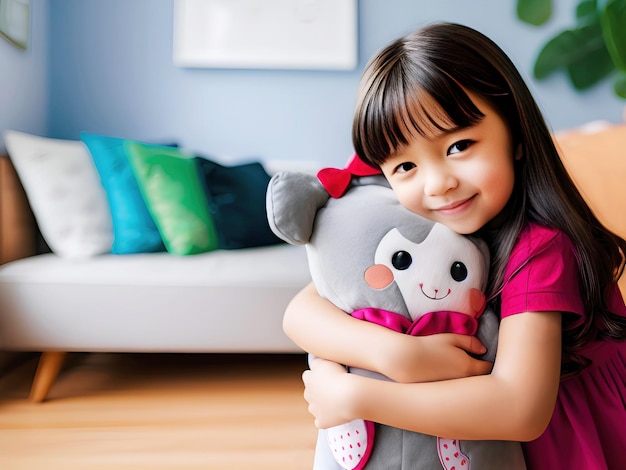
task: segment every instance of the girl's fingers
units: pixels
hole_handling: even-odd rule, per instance
[[[471,354],[475,354],[477,355],[484,354],[487,350],[480,340],[475,336],[469,336],[461,335],[462,341],[461,347],[467,352]]]

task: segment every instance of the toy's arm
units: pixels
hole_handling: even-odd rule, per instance
[[[319,295],[314,285],[310,284],[297,294],[287,307],[283,321],[284,332],[300,347],[316,356],[331,360],[335,362],[378,372],[398,382],[417,382],[450,379],[488,373],[492,367],[491,363],[472,358],[466,353],[481,354],[485,352],[483,345],[475,337],[453,334],[442,334],[420,337],[416,337],[394,332],[386,328],[353,318]]]
[[[534,312],[513,315],[502,320],[500,327],[498,356],[491,374],[439,382],[404,384],[374,380],[346,373],[333,363],[321,360],[312,361],[311,370],[304,373],[305,395],[318,426],[325,427],[348,421],[356,417],[422,433],[459,439],[528,441],[537,438],[548,425],[555,404],[560,376],[561,348],[561,314],[557,312]]]

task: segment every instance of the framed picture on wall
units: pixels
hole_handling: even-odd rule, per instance
[[[27,49],[29,40],[30,22],[30,0],[0,0],[0,35],[22,49]]]
[[[174,0],[174,21],[173,58],[175,65],[182,67],[237,68],[256,69],[292,69],[353,70],[357,64],[357,0]]]

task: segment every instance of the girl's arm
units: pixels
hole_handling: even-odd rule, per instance
[[[409,382],[441,380],[488,373],[493,364],[470,357],[467,353],[483,354],[485,349],[477,338],[464,335],[450,334],[442,334],[420,337],[414,337],[396,332],[377,325],[353,318],[319,295],[314,285],[310,284],[297,294],[287,307],[283,321],[283,327],[286,334],[304,350],[316,356],[343,364],[375,371],[399,382]]]
[[[360,418],[418,432],[450,438],[468,439],[528,441],[539,437],[549,423],[555,403],[560,377],[561,349],[561,314],[556,312],[515,314],[502,320],[500,328],[498,354],[491,374],[438,382],[405,384],[382,381],[346,373],[331,363],[321,360],[313,361],[311,370],[304,373],[305,397],[309,403],[309,410],[316,418],[316,425],[324,428]]]

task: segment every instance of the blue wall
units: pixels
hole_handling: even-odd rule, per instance
[[[47,69],[48,104],[46,133],[53,137],[76,139],[82,130],[138,139],[175,139],[186,147],[225,160],[246,158],[314,160],[341,165],[351,152],[350,128],[358,80],[368,58],[391,40],[425,23],[437,20],[458,21],[480,29],[503,47],[522,71],[554,130],[569,128],[597,119],[621,122],[625,103],[614,96],[608,83],[581,94],[574,91],[562,75],[537,84],[529,78],[533,60],[540,46],[557,31],[573,23],[576,0],[555,0],[555,15],[550,24],[538,29],[521,23],[515,17],[515,0],[359,0],[359,63],[356,70],[348,72],[252,70],[188,69],[174,67],[172,60],[173,0],[33,0],[35,11],[42,5],[48,9],[49,65]],[[37,80],[30,77],[23,85],[36,91],[24,96],[29,107],[41,99]],[[0,121],[0,128],[21,126],[39,129],[34,123],[40,116],[31,116],[33,123],[25,124],[18,119],[8,123]],[[3,64],[6,56],[0,48],[0,60]],[[43,106],[37,102],[35,115]],[[5,86],[5,79],[0,77],[0,85]]]
[[[47,108],[48,104],[47,91],[48,17],[47,0],[31,0],[31,27],[30,42],[27,50],[22,50],[0,37],[0,155],[6,153],[1,133],[6,129],[17,129],[27,132],[44,135],[47,131]]]

